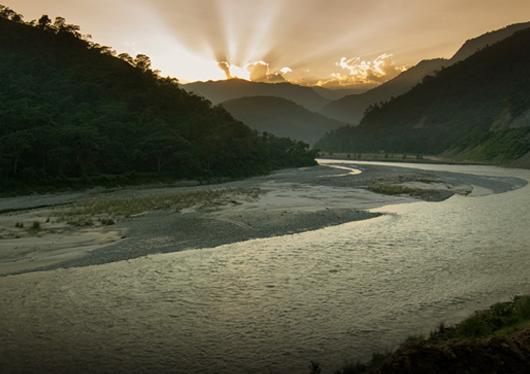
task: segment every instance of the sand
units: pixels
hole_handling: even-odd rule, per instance
[[[369,210],[386,205],[420,200],[442,201],[456,194],[467,196],[477,191],[480,195],[515,188],[516,183],[499,178],[483,177],[443,172],[431,172],[388,166],[361,166],[326,160],[318,167],[284,170],[265,176],[217,185],[190,187],[139,187],[111,190],[95,189],[83,192],[41,195],[0,199],[0,252],[0,275],[4,275],[51,269],[93,265],[136,258],[152,254],[200,248],[210,248],[230,243],[319,229],[323,227],[372,218],[380,215]]]

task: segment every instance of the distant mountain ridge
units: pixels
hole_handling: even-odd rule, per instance
[[[198,82],[180,85],[182,88],[188,92],[197,94],[206,98],[215,104],[244,97],[269,96],[273,96],[283,98],[294,102],[312,111],[319,111],[331,101],[323,97],[310,87],[302,86],[286,82],[278,83],[271,83],[253,82],[241,79],[230,79],[230,80]]]
[[[303,141],[309,144],[313,144],[329,131],[333,130],[345,125],[344,123],[328,118],[316,112],[312,112],[293,102],[283,98],[268,96],[259,96],[257,97],[246,97],[227,101],[221,104],[232,116],[258,131],[270,133],[279,136]]]
[[[404,94],[423,80],[426,76],[431,75],[445,67],[448,67],[469,57],[482,48],[500,41],[512,35],[516,32],[530,27],[530,22],[511,25],[501,29],[487,33],[475,38],[468,40],[464,44],[451,59],[441,59],[424,60],[415,66],[409,69],[393,79],[365,93],[358,95],[350,95],[328,104],[321,112],[327,116],[353,125],[357,125],[363,117],[366,110],[371,105],[386,101],[394,97]]]
[[[423,60],[414,67],[407,70],[391,80],[362,94],[352,95],[346,96],[336,101],[330,103],[322,109],[322,113],[327,116],[346,123],[354,125],[360,122],[367,108],[371,105],[381,102],[386,101],[392,97],[398,96],[406,92],[416,85],[426,76],[440,70],[449,63],[449,60],[443,59],[433,59],[431,60]]]
[[[516,32],[529,28],[530,28],[530,22],[525,22],[509,25],[501,29],[500,29],[486,33],[478,37],[467,40],[464,44],[455,54],[450,60],[452,64],[464,60],[486,46],[491,45],[509,37]]]
[[[358,127],[343,127],[325,136],[317,145],[320,149],[338,152],[385,152],[415,154],[444,154],[459,159],[507,163],[513,160],[528,160],[530,149],[530,52],[530,28],[526,28],[499,42],[481,49],[470,57],[443,70],[434,77],[429,77],[410,91],[368,111]]]

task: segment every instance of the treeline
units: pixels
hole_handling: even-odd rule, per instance
[[[22,16],[4,6],[0,6],[0,154],[0,187],[5,189],[28,184],[68,184],[69,179],[128,174],[168,175],[177,178],[239,177],[265,173],[277,168],[314,165],[314,155],[304,143],[258,133],[232,118],[222,107],[213,107],[209,101],[181,90],[176,79],[162,77],[152,69],[149,58],[143,54],[133,58],[126,54],[118,55],[108,47],[99,45],[80,33],[79,26],[69,24],[60,16],[53,21],[47,16],[25,23]]]
[[[383,152],[417,154],[438,154],[443,152],[472,159],[501,161],[514,160],[530,152],[530,40],[530,29],[525,29],[498,43],[483,49],[465,60],[441,71],[434,76],[428,76],[417,86],[407,93],[380,105],[375,105],[368,109],[359,127],[344,127],[328,134],[316,145],[324,150],[339,152]]]

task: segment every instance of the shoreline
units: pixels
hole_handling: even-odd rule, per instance
[[[62,359],[67,355],[81,366],[98,362],[100,371],[139,372],[148,368],[162,372],[177,367],[189,372],[226,373],[263,372],[268,369],[278,372],[306,373],[309,360],[320,360],[323,369],[330,370],[351,359],[367,360],[375,352],[393,348],[411,333],[429,333],[437,321],[455,324],[472,312],[519,293],[527,285],[524,270],[528,264],[525,243],[506,244],[504,251],[480,244],[481,232],[475,232],[466,240],[466,232],[491,221],[490,234],[507,217],[523,217],[528,188],[511,192],[517,186],[511,176],[518,175],[528,180],[529,175],[491,169],[487,177],[441,172],[432,175],[449,182],[459,181],[481,186],[485,191],[465,196],[457,195],[443,203],[430,203],[401,196],[385,196],[366,191],[370,181],[403,183],[403,179],[426,178],[426,173],[404,169],[359,165],[365,172],[355,176],[338,176],[346,170],[322,167],[303,170],[286,170],[264,179],[252,180],[252,187],[260,186],[260,194],[239,194],[236,200],[227,195],[227,204],[210,209],[186,208],[180,214],[170,209],[131,218],[137,226],[120,245],[134,258],[137,254],[127,241],[142,240],[139,247],[173,244],[180,234],[168,235],[168,229],[176,230],[183,216],[196,216],[206,224],[197,235],[221,235],[213,231],[217,227],[228,238],[236,232],[249,233],[238,214],[253,215],[264,206],[273,217],[281,219],[273,203],[282,209],[288,200],[303,215],[277,222],[300,224],[309,207],[319,203],[317,213],[325,207],[357,206],[368,197],[420,203],[402,204],[370,210],[387,213],[379,218],[308,232],[205,249],[144,256],[133,260],[3,277],[0,283],[7,305],[3,324],[7,342],[3,355],[9,364],[28,369],[35,367],[59,370],[69,364]],[[139,202],[169,191],[127,190],[97,197],[116,205],[115,199],[134,198]],[[525,230],[524,221],[517,219],[502,230]],[[108,247],[93,252],[96,260],[107,262]],[[488,217],[487,212],[500,201],[503,208],[498,211],[499,217]],[[513,196],[519,203],[515,212],[506,204]],[[484,213],[472,218],[465,213],[470,210]],[[250,182],[246,181],[231,189],[244,189]],[[206,218],[223,218],[223,226]],[[424,238],[415,239],[414,234],[423,229]],[[514,274],[497,281],[496,274]],[[316,315],[321,328],[313,331]],[[146,343],[157,350],[145,351]],[[226,221],[229,212],[237,219]],[[153,234],[147,238],[141,227]],[[97,203],[91,211],[100,211]]]
[[[530,362],[530,295],[518,295],[507,301],[496,303],[486,309],[478,310],[466,318],[449,327],[442,321],[428,336],[418,335],[411,335],[396,348],[389,352],[374,352],[371,360],[364,363],[358,361],[347,364],[336,372],[340,374],[362,374],[429,373],[492,372],[526,373]]]
[[[347,157],[347,154],[341,153],[336,154],[323,156],[319,156],[318,159],[327,160],[337,160],[357,162],[376,162],[393,164],[392,163],[424,164],[429,165],[446,165],[479,166],[486,166],[499,167],[513,169],[530,169],[530,162],[514,160],[509,163],[495,163],[482,161],[462,160],[463,161],[435,156],[425,156],[420,159],[413,157],[409,157],[405,159],[400,158],[369,157],[360,159],[356,158]]]
[[[0,200],[0,240],[3,255],[0,259],[0,276],[55,269],[95,265],[137,258],[152,254],[178,252],[184,250],[210,248],[232,243],[304,232],[381,216],[369,210],[387,205],[420,201],[443,201],[457,194],[463,196],[503,192],[518,187],[515,181],[443,172],[435,172],[392,166],[342,164],[323,160],[321,166],[282,170],[269,175],[215,185],[188,187],[154,187],[125,188],[117,190],[93,190],[60,194],[34,195],[24,198],[10,198]]]

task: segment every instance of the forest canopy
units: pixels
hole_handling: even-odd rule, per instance
[[[344,127],[331,132],[321,139],[316,145],[324,150],[335,152],[381,152],[417,154],[438,154],[443,153],[465,159],[504,163],[524,157],[530,152],[530,39],[530,29],[524,29],[497,43],[482,49],[468,58],[441,71],[434,76],[428,76],[419,84],[407,93],[380,105],[370,106],[358,127]]]
[[[110,48],[91,41],[90,36],[82,35],[79,26],[68,24],[62,16],[51,20],[46,14],[37,20],[25,22],[23,16],[4,6],[0,6],[0,182],[2,188],[32,184],[68,184],[69,179],[141,173],[181,178],[239,177],[265,173],[278,168],[313,165],[315,154],[303,143],[256,132],[234,118],[221,107],[212,105],[204,98],[189,94],[179,88],[177,79],[160,76],[159,72],[152,69],[149,57],[144,55],[133,57],[126,54],[118,54]]]

